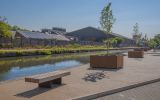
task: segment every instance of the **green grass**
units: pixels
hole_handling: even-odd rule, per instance
[[[21,48],[5,49],[0,49],[0,57],[11,57],[9,56],[13,57],[22,56],[27,56],[42,55],[50,55],[55,54],[70,53],[88,52],[91,51],[103,51],[108,49],[104,46],[91,46],[89,45],[83,46],[75,44],[71,44],[73,45],[60,46],[50,47],[42,47],[26,48]],[[114,48],[115,49],[120,49],[118,48]],[[112,48],[110,48],[110,49],[114,49]]]
[[[56,46],[51,48],[50,46],[50,48],[48,47],[28,48],[17,48],[5,50],[1,49],[0,52],[0,56],[21,56],[36,55],[49,55],[54,54],[69,53],[76,53],[81,52],[96,51],[101,50],[105,50],[107,49],[103,46],[91,46],[85,45],[87,46],[83,46],[76,44],[71,44],[73,45],[60,46]]]

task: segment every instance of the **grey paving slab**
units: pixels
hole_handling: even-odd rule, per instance
[[[157,83],[154,83],[143,86],[128,90],[121,92],[106,96],[95,99],[93,100],[160,100],[160,82],[155,82]]]

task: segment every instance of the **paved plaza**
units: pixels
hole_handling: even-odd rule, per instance
[[[24,82],[24,78],[9,81],[1,82],[0,85],[0,100],[67,100],[74,99],[94,94],[101,93],[114,90],[116,89],[125,87],[133,85],[160,78],[160,54],[158,53],[146,53],[144,58],[134,59],[136,58],[129,58],[125,55],[124,62],[124,68],[119,70],[114,70],[94,69],[90,69],[89,66],[91,65],[87,64],[82,66],[69,69],[65,69],[71,72],[71,75],[63,78],[63,84],[60,86],[54,86],[54,87],[50,89],[40,88],[36,87],[38,86],[37,84]],[[105,76],[99,79],[98,77],[96,80],[86,80],[87,73],[88,74],[98,73],[96,72],[103,73]]]
[[[97,100],[160,100],[160,82],[155,82],[157,83],[154,83],[146,85],[139,87],[129,90],[128,90],[118,93],[106,96],[98,98],[99,99],[94,99]]]

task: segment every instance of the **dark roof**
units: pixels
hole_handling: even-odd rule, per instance
[[[66,29],[64,28],[57,27],[53,27],[52,30],[54,30],[62,32],[66,32]]]
[[[87,28],[83,28],[72,32],[65,34],[71,36],[79,37],[83,36],[83,37],[87,36],[85,37],[96,37],[97,38],[102,37],[106,38],[107,37],[113,37],[111,36],[115,37],[119,37],[125,39],[132,40],[134,40],[127,37],[114,33],[110,34],[107,34],[103,31],[99,29],[92,27],[85,27]]]
[[[99,32],[102,30],[97,30],[96,28],[90,27],[85,27],[87,28],[83,28],[72,32],[70,32],[65,35],[77,36],[78,37],[83,36],[87,36],[87,37],[92,36],[95,35],[93,36],[100,37],[104,37],[107,35],[103,33],[105,32]]]
[[[56,34],[66,34],[66,32],[56,30],[52,30],[52,32],[54,32]]]
[[[66,34],[66,31],[55,30],[51,29],[42,29],[41,33],[42,32],[43,33],[56,34]]]
[[[47,34],[39,32],[35,32],[25,31],[17,31],[17,32],[27,38],[38,39],[54,39],[58,40],[69,41],[69,39],[63,35],[59,34]]]

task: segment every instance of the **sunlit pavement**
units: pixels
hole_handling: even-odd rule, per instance
[[[37,88],[38,85],[33,83],[28,83],[24,82],[24,79],[21,79],[4,82],[0,83],[0,100],[66,100],[74,98],[82,97],[90,95],[97,93],[100,93],[104,91],[110,91],[115,89],[140,83],[155,79],[160,78],[160,54],[151,52],[148,54],[145,53],[145,57],[141,59],[127,58],[129,57],[125,56],[124,61],[124,68],[119,70],[104,70],[105,69],[94,70],[89,68],[89,64],[84,65],[79,67],[72,68],[67,70],[71,71],[71,75],[63,78],[63,85],[56,87],[55,87],[51,89]],[[86,81],[85,82],[84,77],[88,74],[96,72],[100,72],[104,71],[104,73],[106,77],[102,79],[95,82],[90,81]],[[129,98],[129,100],[134,100],[134,98]]]
[[[96,100],[160,100],[160,82],[155,82],[157,83],[154,83],[143,86],[132,89],[117,93],[110,95],[95,99]]]

